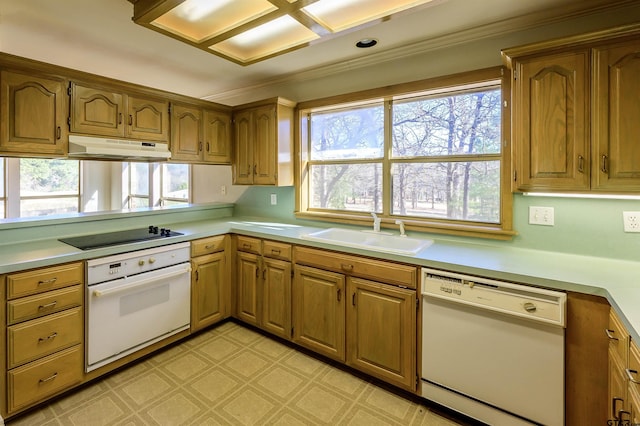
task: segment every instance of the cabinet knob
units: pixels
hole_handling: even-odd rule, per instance
[[[523,305],[523,306],[525,310],[529,313],[533,313],[536,312],[537,308],[535,304],[530,302],[528,302]]]

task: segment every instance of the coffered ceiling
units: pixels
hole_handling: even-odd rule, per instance
[[[373,14],[374,18],[357,24],[355,29],[338,28],[325,42],[305,41],[301,47],[272,56],[268,54],[257,62],[230,60],[225,53],[212,54],[203,49],[135,23],[133,19],[135,4],[153,0],[0,0],[0,51],[161,89],[232,105],[238,97],[248,100],[262,87],[313,78],[324,77],[344,71],[360,69],[375,72],[377,63],[384,60],[400,61],[412,55],[423,54],[431,49],[457,45],[468,41],[552,23],[639,3],[635,0],[442,0],[403,2],[419,6],[414,9],[396,11],[390,14]],[[318,0],[263,0],[268,5],[277,6],[286,3],[311,4]],[[364,39],[377,39],[377,45],[367,49],[356,48],[356,42]],[[381,1],[357,0],[360,9]],[[202,36],[209,39],[220,35],[214,31]],[[171,0],[176,6],[182,0]],[[222,43],[224,37],[214,40]]]

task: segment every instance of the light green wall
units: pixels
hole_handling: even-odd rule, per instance
[[[457,238],[435,235],[428,237],[439,239],[452,239],[471,242],[557,252],[571,253],[590,256],[605,257],[638,261],[640,257],[640,233],[623,233],[622,211],[640,211],[640,200],[625,200],[537,197],[514,194],[514,227],[518,234],[512,241],[498,241],[469,238]],[[274,188],[266,187],[249,187],[236,202],[235,215],[269,217],[280,220],[295,221],[294,211],[295,190],[291,187]],[[553,227],[528,224],[528,214],[529,206],[554,207],[555,224]],[[273,192],[278,195],[278,205],[274,206],[270,205],[270,196]],[[326,222],[318,222],[318,226],[324,227],[329,226]],[[410,233],[416,237],[418,233]]]

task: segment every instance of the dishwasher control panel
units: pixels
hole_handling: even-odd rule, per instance
[[[422,297],[430,297],[502,313],[506,315],[515,316],[564,327],[565,325],[566,297],[565,293],[518,284],[430,269],[422,267]]]

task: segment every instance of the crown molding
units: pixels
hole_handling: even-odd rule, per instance
[[[516,17],[438,36],[401,47],[392,48],[362,57],[344,60],[326,65],[286,74],[280,75],[274,78],[268,78],[254,84],[209,95],[202,98],[204,100],[224,103],[224,99],[241,97],[261,89],[271,86],[317,79],[335,75],[388,62],[396,61],[473,41],[497,37],[516,32],[554,24],[604,12],[618,9],[634,4],[637,0],[621,0],[613,2],[609,0],[586,0],[575,4]]]

